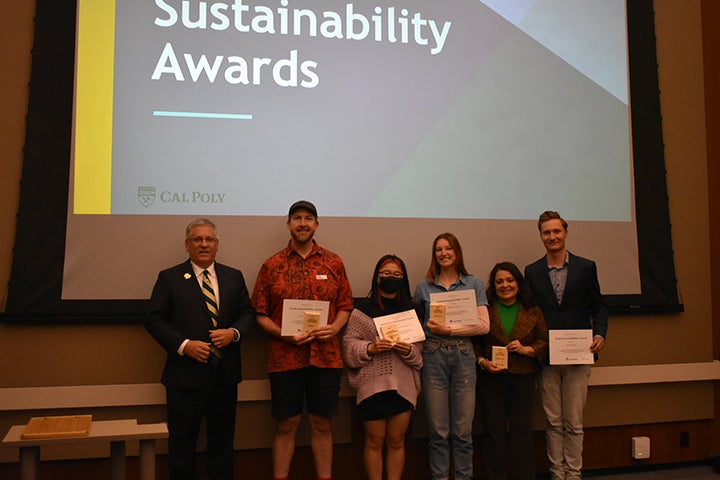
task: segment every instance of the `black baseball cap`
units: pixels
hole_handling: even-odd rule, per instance
[[[291,205],[289,209],[288,216],[290,216],[296,211],[302,209],[306,210],[312,214],[316,218],[318,218],[317,210],[315,206],[310,202],[306,200],[299,200]]]

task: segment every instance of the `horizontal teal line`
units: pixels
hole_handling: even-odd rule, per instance
[[[167,111],[153,111],[153,116],[166,117],[202,118],[228,119],[253,120],[253,115],[249,114],[229,114],[223,113],[201,112],[189,112]]]

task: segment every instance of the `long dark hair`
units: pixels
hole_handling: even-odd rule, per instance
[[[487,298],[491,306],[495,304],[498,298],[495,286],[495,278],[499,270],[508,271],[514,278],[518,286],[518,292],[517,297],[521,305],[525,308],[532,308],[535,304],[531,288],[526,282],[524,277],[517,266],[511,262],[504,261],[496,264],[491,271],[489,277],[488,286],[486,292]]]
[[[368,296],[369,301],[367,305],[363,306],[358,305],[358,308],[371,317],[375,317],[407,310],[413,308],[408,276],[407,270],[404,261],[397,256],[392,254],[387,254],[379,259],[374,269],[371,284],[371,289]],[[398,295],[396,304],[399,309],[391,312],[387,310],[379,291],[378,279],[378,275],[383,265],[389,261],[396,263],[401,269],[403,273],[403,283],[402,288],[398,291]]]

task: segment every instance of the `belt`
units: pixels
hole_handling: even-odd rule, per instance
[[[434,346],[438,347],[442,347],[459,346],[464,344],[470,342],[470,339],[465,337],[456,339],[446,339],[431,337],[427,337],[425,343]]]

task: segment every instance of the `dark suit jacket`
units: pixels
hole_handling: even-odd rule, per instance
[[[600,335],[606,339],[608,324],[607,308],[603,301],[597,276],[597,267],[593,261],[569,253],[567,284],[564,291],[562,304],[558,304],[549,276],[546,256],[525,267],[525,277],[534,294],[537,305],[541,308],[548,329],[592,329],[594,335]]]
[[[209,330],[213,328],[201,289],[193,270],[189,259],[185,262],[160,272],[152,293],[149,310],[145,318],[145,327],[152,336],[167,352],[167,358],[161,381],[166,387],[177,388],[196,388],[205,384],[210,372],[210,366],[178,354],[177,350],[185,339],[209,341]],[[238,270],[215,262],[215,270],[219,286],[219,296],[220,300],[218,328],[236,328],[240,333],[242,341],[255,324],[255,313],[250,303],[248,292],[242,273]],[[233,342],[222,350],[220,365],[224,381],[229,384],[238,384],[241,380],[241,365],[240,342]]]

